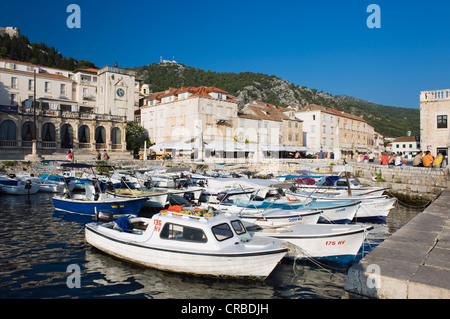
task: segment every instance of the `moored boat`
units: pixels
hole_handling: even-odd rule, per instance
[[[198,216],[167,212],[155,214],[152,218],[138,217],[106,223],[90,223],[86,225],[85,230],[86,241],[94,247],[119,258],[146,266],[167,271],[207,276],[265,278],[271,273],[278,263],[286,254],[288,249],[283,246],[285,242],[274,238],[260,237],[252,238],[238,218],[224,214],[217,214]]]
[[[3,174],[0,178],[0,184],[1,188],[0,189],[3,193],[11,195],[25,195],[34,194],[38,192],[40,188],[40,185],[36,178],[29,178],[25,176],[19,177],[10,177]]]
[[[358,208],[360,201],[347,201],[325,202],[321,202],[313,200],[305,203],[301,202],[279,201],[271,201],[265,200],[261,201],[253,200],[255,201],[247,200],[230,200],[222,205],[234,205],[239,207],[256,208],[260,209],[277,208],[287,210],[319,210],[323,212],[319,221],[325,222],[346,224],[352,221]]]
[[[342,264],[348,264],[353,262],[361,247],[367,235],[369,230],[373,229],[373,226],[367,225],[338,225],[320,224],[312,225],[299,224],[291,226],[271,229],[260,228],[254,232],[254,236],[267,236],[287,241],[297,248],[290,251],[287,256],[292,258],[309,260],[309,259],[325,261]]]

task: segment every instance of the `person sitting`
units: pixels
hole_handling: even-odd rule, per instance
[[[416,154],[413,160],[413,166],[416,167],[423,167],[422,159],[423,153],[422,151],[418,151],[420,152]]]
[[[432,167],[433,160],[434,160],[433,156],[432,156],[430,151],[426,151],[426,153],[424,157],[422,158],[423,166],[426,167]]]

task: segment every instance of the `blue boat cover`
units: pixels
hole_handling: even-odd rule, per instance
[[[339,177],[337,176],[328,176],[330,177],[326,177],[326,181],[338,181],[339,179]]]
[[[115,221],[116,225],[123,231],[126,232],[131,230],[131,225],[129,220],[127,216],[123,216]]]

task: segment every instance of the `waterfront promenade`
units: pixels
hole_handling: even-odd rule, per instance
[[[450,198],[450,190],[447,189],[423,212],[418,215],[372,251],[357,264],[350,268],[346,281],[344,298],[409,299],[450,299],[450,212],[449,208]]]

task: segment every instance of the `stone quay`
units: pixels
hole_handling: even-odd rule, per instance
[[[408,299],[450,299],[450,215],[448,207],[450,200],[450,190],[445,190],[434,202],[390,237],[384,241],[367,255],[360,262],[349,269],[345,286],[344,298]]]

